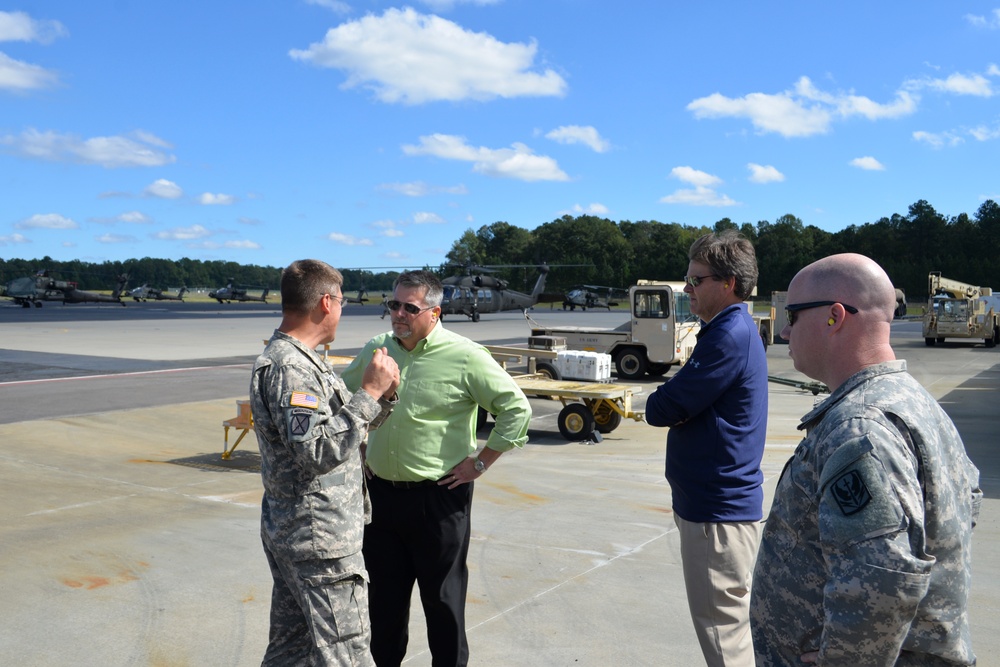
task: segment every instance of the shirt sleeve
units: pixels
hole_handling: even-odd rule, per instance
[[[646,422],[653,426],[676,426],[689,420],[714,404],[722,393],[730,387],[736,376],[739,359],[735,353],[737,349],[728,333],[720,330],[711,332],[700,340],[687,363],[680,367],[674,376],[655,390],[646,401]]]
[[[922,533],[911,529],[924,523],[916,459],[900,438],[881,426],[867,420],[856,420],[836,435],[836,448],[826,461],[820,476],[820,503],[818,509],[821,546],[827,574],[824,590],[824,624],[820,649],[820,665],[894,665],[919,605],[928,590],[933,557],[924,555]]]
[[[523,445],[528,441],[527,432],[532,414],[529,401],[513,379],[493,358],[485,349],[476,349],[470,354],[466,376],[470,394],[479,405],[495,416],[495,425],[487,441],[486,446],[497,451],[504,452]]]

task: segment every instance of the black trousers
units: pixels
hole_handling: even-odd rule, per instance
[[[369,595],[371,626],[371,651],[377,667],[397,667],[405,657],[408,640],[409,612],[413,586],[417,582],[427,625],[427,634],[433,667],[464,667],[468,664],[469,651],[465,628],[465,606],[468,583],[467,559],[471,534],[471,510],[473,482],[450,490],[433,482],[404,486],[398,486],[375,477],[368,483],[372,507],[372,521],[365,529],[363,553],[370,580]]]

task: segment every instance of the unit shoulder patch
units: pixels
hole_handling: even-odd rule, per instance
[[[850,470],[836,479],[831,486],[831,494],[842,512],[846,516],[850,516],[864,509],[872,499],[871,493],[868,489],[861,474],[856,470]]]

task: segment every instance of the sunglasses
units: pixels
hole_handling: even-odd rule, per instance
[[[716,279],[720,279],[721,277],[712,273],[711,275],[699,276],[684,276],[683,281],[692,287],[697,287],[705,280],[709,278]]]
[[[796,318],[796,313],[805,310],[838,304],[842,305],[845,310],[851,314],[858,314],[858,308],[836,301],[816,301],[814,302],[808,302],[793,304],[788,304],[785,308],[786,315],[789,326],[793,326]]]
[[[387,308],[391,311],[397,311],[401,309],[405,310],[405,312],[411,315],[417,315],[422,312],[433,308],[433,306],[422,308],[414,304],[401,302],[397,300],[390,300],[386,302]]]

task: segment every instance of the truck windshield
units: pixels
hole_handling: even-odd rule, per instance
[[[674,291],[675,311],[676,322],[687,322],[696,318],[691,312],[690,307],[690,295],[685,292],[680,292]]]

